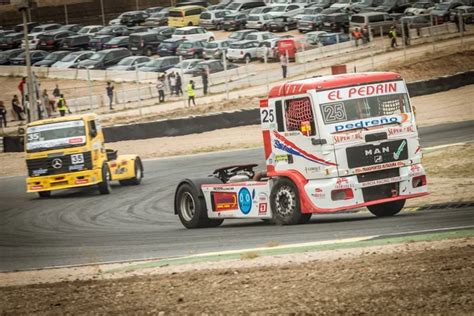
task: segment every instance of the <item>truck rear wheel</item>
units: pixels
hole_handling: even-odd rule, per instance
[[[101,181],[98,185],[98,187],[100,194],[110,194],[112,190],[110,182],[111,178],[111,176],[109,168],[104,164],[102,168],[102,183]]]
[[[141,160],[138,158],[137,158],[134,163],[135,174],[134,178],[125,180],[119,180],[120,185],[138,185],[140,184],[143,177],[143,166]]]
[[[221,219],[209,219],[207,215],[207,211],[204,199],[198,196],[198,188],[187,183],[182,183],[179,187],[176,194],[175,207],[181,223],[188,229],[194,228],[215,227],[219,226],[224,221]]]
[[[42,198],[47,198],[51,197],[51,191],[41,191],[39,192],[38,193],[39,197]]]
[[[298,189],[292,181],[286,178],[279,178],[276,182],[271,191],[270,197],[270,201],[272,209],[272,220],[274,224],[281,225],[291,225],[307,223],[311,218],[311,214],[302,214],[301,211],[299,195]]]
[[[396,201],[379,204],[373,205],[367,207],[371,213],[378,217],[384,217],[393,216],[400,212],[403,208],[406,200],[398,200]]]

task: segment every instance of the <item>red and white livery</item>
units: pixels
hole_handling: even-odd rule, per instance
[[[178,185],[175,197],[175,212],[185,227],[190,228],[218,226],[227,218],[251,218],[268,219],[277,224],[299,224],[307,222],[313,213],[331,213],[366,207],[376,216],[393,216],[403,208],[406,199],[428,195],[425,172],[421,164],[421,153],[416,123],[406,85],[400,75],[395,73],[359,73],[320,77],[289,82],[273,87],[268,98],[259,102],[267,171],[255,172],[256,164],[231,166],[215,170],[212,177],[197,179],[185,179]]]

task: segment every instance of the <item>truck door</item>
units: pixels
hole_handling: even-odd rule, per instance
[[[336,165],[334,159],[334,151],[331,149],[326,151],[323,147],[324,141],[320,138],[317,126],[313,106],[309,95],[299,96],[279,99],[275,99],[273,105],[275,109],[276,123],[276,128],[271,130],[272,148],[272,155],[271,159],[275,167],[275,171],[284,170],[295,170],[299,172],[308,179],[313,179],[325,177],[329,174],[326,169],[334,169]]]

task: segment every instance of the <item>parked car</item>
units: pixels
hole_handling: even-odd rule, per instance
[[[63,31],[55,30],[57,31],[53,31],[45,33],[39,36],[39,42],[37,46],[37,49],[43,50],[50,51],[58,50],[61,46],[65,38],[70,37],[68,36],[74,35],[74,33],[67,31]]]
[[[156,32],[144,32],[142,33],[138,33],[130,35],[129,44],[128,46],[134,55],[141,55],[152,56],[157,50],[160,44],[165,38],[165,37]]]
[[[319,8],[324,9],[329,8],[332,4],[336,3],[337,0],[317,0],[308,7],[315,8]]]
[[[414,0],[384,0],[384,2],[379,6],[375,8],[371,9],[372,10],[379,12],[392,13],[402,13],[408,8],[416,1]]]
[[[253,15],[249,15],[247,18],[247,22],[245,27],[248,29],[263,30],[263,31],[267,30],[267,23],[273,19],[273,16],[272,16],[268,14],[257,14]]]
[[[225,16],[222,23],[222,29],[226,31],[244,29],[247,21],[247,15],[244,13],[234,13]]]
[[[176,56],[165,56],[167,57],[162,57],[155,59],[152,60],[144,64],[139,67],[139,71],[148,72],[164,72],[179,63],[179,58]]]
[[[28,35],[28,37],[29,49],[33,50],[36,49],[39,41],[39,36],[43,34],[43,32],[38,32],[40,33],[32,33]],[[24,39],[21,42],[21,48],[25,49],[26,45]]]
[[[122,25],[114,25],[112,26],[106,26],[96,33],[96,36],[99,35],[121,36],[124,36],[129,35],[129,31],[127,27]]]
[[[142,65],[143,65],[151,60],[151,58],[146,56],[131,56],[123,59],[117,64],[113,66],[107,68],[107,70],[119,70],[121,71],[134,70]]]
[[[431,15],[432,15],[434,19],[434,23],[439,24],[446,22],[449,22],[450,16],[450,12],[454,9],[463,5],[463,3],[456,1],[447,1],[449,2],[445,2],[437,3],[433,9],[432,8]]]
[[[248,14],[251,15],[257,15],[264,14],[268,12],[272,9],[271,6],[260,6],[262,7],[257,7],[249,10]]]
[[[157,51],[158,55],[161,56],[174,56],[178,47],[181,43],[185,41],[185,39],[181,38],[172,38],[165,40],[159,44]]]
[[[80,34],[92,36],[94,36],[104,27],[100,25],[88,25],[90,26],[85,26],[78,31],[77,33]]]
[[[78,33],[83,27],[83,25],[79,24],[66,24],[68,25],[63,25],[57,30],[65,31],[69,31],[74,33]]]
[[[298,28],[297,27],[297,20],[291,17],[282,16],[280,17],[276,17],[271,20],[271,21],[267,22],[267,29],[271,32],[278,32],[282,31],[287,32],[290,30]]]
[[[55,63],[63,58],[71,52],[67,51],[56,51],[51,53],[50,53],[41,60],[36,62],[33,66],[44,67],[50,67]]]
[[[352,6],[354,4],[360,1],[356,0],[338,0],[338,1],[330,6],[330,8],[339,9],[340,11],[338,12],[348,12]]]
[[[280,16],[287,16],[292,17],[302,13],[304,10],[304,6],[299,5],[295,4],[286,4],[284,5],[278,5],[272,6],[272,9],[266,14],[269,14],[275,17]]]
[[[81,34],[77,34],[79,35],[74,35],[67,37],[64,39],[60,48],[64,50],[73,51],[81,50],[85,50],[88,49],[89,45],[90,38],[89,35]]]
[[[265,7],[266,5],[264,1],[262,0],[235,0],[225,7],[228,10],[239,12],[247,12],[255,8],[260,7]]]
[[[350,23],[350,32],[356,28],[360,29],[365,26],[367,26],[370,28],[373,35],[378,35],[382,32],[385,34],[389,32],[390,28],[395,24],[394,18],[390,15],[386,13],[376,12],[364,12],[366,13],[355,14],[351,16]]]
[[[81,61],[77,66],[77,68],[98,69],[105,69],[111,66],[115,65],[123,59],[132,55],[129,50],[124,48],[115,48],[113,49],[103,50],[95,53],[88,59]]]
[[[410,7],[405,10],[404,14],[408,16],[420,15],[425,14],[429,14],[434,7],[434,3],[430,1],[423,1],[421,2],[417,2],[415,3]]]
[[[201,40],[212,41],[215,39],[214,35],[215,34],[211,32],[206,30],[205,28],[201,27],[189,26],[191,27],[184,27],[177,29],[176,30],[172,36],[172,38],[178,38],[190,40]]]
[[[258,47],[257,50],[257,57],[260,61],[264,62],[265,60],[265,56],[266,54],[267,61],[275,60],[279,60],[278,45],[278,41],[282,40],[279,38],[273,38],[271,39],[260,42]]]
[[[15,57],[24,52],[24,50],[20,48],[15,48],[17,49],[13,49],[0,52],[0,65],[6,65],[10,64],[10,59]]]
[[[323,9],[321,12],[321,14],[326,15],[336,13],[343,13],[346,11],[342,9],[337,7],[328,7],[330,8]]]
[[[158,34],[163,40],[171,38],[174,33],[176,29],[176,28],[168,26],[158,26],[160,27],[155,27],[149,30],[149,32],[153,32]]]
[[[218,59],[222,58],[223,53],[226,52],[231,42],[227,40],[215,40],[217,41],[207,42],[204,45],[203,58],[206,59]]]
[[[145,26],[131,26],[133,27],[128,27],[128,35],[130,35],[136,33],[140,33],[147,32],[151,29],[149,27]]]
[[[319,36],[319,41],[322,46],[326,46],[345,42],[349,41],[350,39],[348,35],[344,33],[340,32],[341,33],[329,33],[323,34]]]
[[[95,52],[91,51],[75,51],[77,52],[72,52],[64,57],[60,60],[55,63],[50,67],[55,68],[76,68],[80,61],[86,60],[92,56]]]
[[[220,30],[221,29],[223,20],[225,16],[231,14],[232,12],[233,11],[225,10],[217,10],[213,11],[204,11],[200,16],[200,20],[199,25],[209,30],[216,29],[216,30]]]
[[[322,26],[323,18],[324,16],[320,14],[316,14],[318,15],[311,15],[303,16],[298,22],[297,27],[300,33],[308,32],[317,30],[321,30]]]
[[[202,59],[185,59],[180,62],[173,67],[167,70],[165,74],[169,74],[173,72],[178,73],[184,72],[183,73],[183,74],[187,73],[191,73],[194,68],[201,62],[204,60]]]
[[[354,3],[350,6],[349,10],[353,13],[359,13],[364,12],[379,6],[382,5],[382,4],[384,0],[362,0],[359,2]]]
[[[227,51],[227,59],[230,61],[244,61],[248,63],[257,58],[257,54],[258,42],[253,40],[245,40],[243,41],[231,43]]]
[[[152,7],[145,9],[146,12],[151,15],[155,13],[157,13],[162,11],[166,8],[161,6],[155,6],[157,7]]]
[[[456,16],[462,15],[465,24],[470,24],[474,23],[474,6],[459,6],[451,11],[450,16],[450,21],[456,23],[457,23],[457,19]]]
[[[294,17],[297,21],[301,20],[304,16],[309,16],[307,15],[313,16],[319,14],[320,14],[323,9],[319,7],[311,7],[309,8],[305,8],[302,13],[295,16]]]
[[[325,31],[312,31],[314,32],[309,32],[305,34],[305,41],[308,45],[315,46],[320,46],[320,36],[327,34],[327,32]]]
[[[195,78],[195,76],[199,76],[205,71],[210,74],[211,74],[224,71],[225,69],[223,62],[220,60],[209,60],[207,61],[202,61],[197,64],[192,70],[188,70],[185,74],[192,74]],[[232,63],[228,62],[226,64],[227,70],[238,68],[238,66]]]
[[[126,13],[123,13],[118,16],[118,17],[113,19],[109,21],[108,25],[111,26],[121,25],[121,20],[122,16]]]
[[[122,25],[131,26],[142,25],[142,23],[144,23],[146,19],[150,17],[149,13],[145,11],[130,11],[130,12],[123,13],[121,17],[120,22]]]
[[[146,26],[152,27],[159,26],[163,26],[168,25],[168,23],[169,11],[163,11],[161,12],[156,13],[152,14],[149,18],[147,18],[143,25]]]
[[[204,7],[196,5],[185,5],[187,6],[182,6],[171,8],[169,12],[168,21],[168,25],[176,27],[195,26],[199,25],[201,13],[205,11]]]
[[[228,36],[228,40],[232,42],[235,42],[244,40],[246,36],[252,33],[256,33],[258,31],[254,30],[241,30],[233,32]]]
[[[114,37],[102,45],[103,49],[118,48],[128,48],[129,46],[129,36],[121,36],[117,37]]]
[[[61,24],[53,23],[49,24],[42,24],[35,27],[28,33],[42,33],[56,30],[60,28],[61,26]]]
[[[345,13],[336,13],[332,14],[324,15],[323,19],[322,28],[320,29],[330,32],[343,32],[347,33],[349,29],[349,15]]]
[[[30,57],[31,63],[33,66],[33,64],[42,60],[48,55],[48,52],[40,50],[34,50],[30,51]],[[24,52],[12,58],[10,58],[10,64],[13,65],[26,65],[26,52]]]
[[[180,44],[177,49],[176,52],[176,56],[181,56],[184,58],[192,58],[196,59],[199,58],[203,58],[204,44],[206,42],[199,40],[195,40],[193,41],[186,41]]]
[[[248,33],[245,37],[245,40],[256,41],[260,42],[261,41],[277,37],[278,36],[273,33],[269,32],[253,32],[249,34]]]
[[[27,26],[28,33],[31,33],[33,28],[39,25],[41,25],[37,22],[27,22],[26,26]],[[13,27],[13,30],[16,34],[17,33],[23,32],[24,28],[24,27],[23,23],[19,23],[21,24],[18,24]]]
[[[89,49],[92,50],[98,51],[104,49],[104,44],[108,42],[115,37],[111,35],[97,35],[89,40]]]
[[[418,34],[421,28],[423,28],[431,26],[431,19],[429,15],[417,15],[413,16],[408,16],[401,18],[400,22],[397,26],[397,33],[399,34],[403,34],[402,31],[402,23],[405,28],[404,33],[405,31],[405,36],[409,36],[409,30],[412,29],[416,29]]]
[[[3,50],[9,50],[17,48],[19,48],[24,37],[23,33],[19,33],[15,32],[16,33],[11,33],[6,35],[2,38],[0,38],[0,49]]]

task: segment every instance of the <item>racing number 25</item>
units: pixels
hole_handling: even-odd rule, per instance
[[[261,119],[262,127],[265,128],[269,128],[270,124],[274,123],[275,119],[274,109],[271,109],[267,108],[265,109],[261,109]]]

